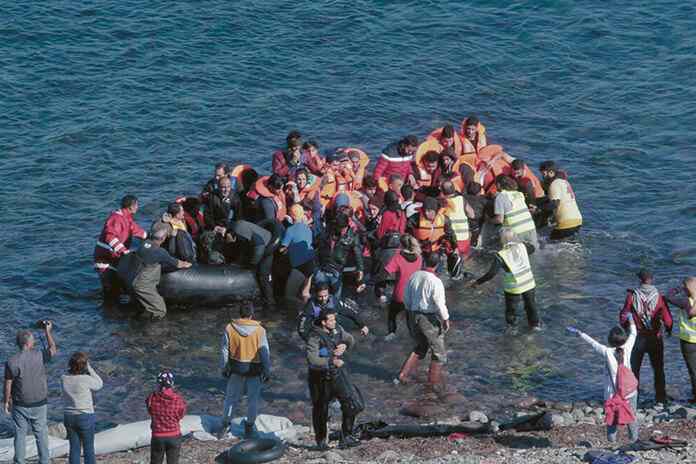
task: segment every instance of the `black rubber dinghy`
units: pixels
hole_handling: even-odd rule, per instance
[[[222,462],[226,464],[252,464],[263,463],[273,461],[282,457],[285,451],[285,446],[281,441],[268,438],[253,439],[245,440],[226,451],[220,456]]]
[[[169,301],[178,302],[201,303],[218,303],[228,301],[234,301],[252,298],[258,294],[258,288],[253,271],[237,265],[199,265],[169,273],[163,273],[158,289],[163,298]]]

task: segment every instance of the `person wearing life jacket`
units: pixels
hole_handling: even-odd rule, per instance
[[[194,242],[197,243],[200,235],[203,231],[205,227],[205,221],[200,198],[196,196],[191,196],[187,197],[184,196],[176,198],[175,202],[182,206],[184,213],[184,220],[186,227]]]
[[[147,238],[147,233],[135,222],[134,217],[139,208],[138,199],[132,195],[127,195],[122,198],[120,209],[112,212],[107,219],[103,227],[94,249],[94,267],[100,277],[105,303],[118,299],[121,292],[121,287],[117,273],[117,267],[121,257],[130,252],[132,237],[143,239]]]
[[[419,193],[424,197],[430,196],[435,198],[439,193],[440,174],[441,172],[439,167],[440,155],[434,151],[429,151],[416,159],[416,163],[415,178]]]
[[[420,212],[408,219],[407,231],[419,241],[424,256],[433,253],[439,253],[441,250],[448,254],[457,249],[456,237],[449,219],[440,208],[438,200],[431,197],[426,197]]]
[[[258,179],[255,184],[254,189],[249,195],[255,197],[257,216],[257,222],[265,220],[275,220],[282,224],[286,220],[287,214],[286,200],[285,193],[283,189],[285,183],[282,177],[276,174],[269,176],[263,176]]]
[[[564,179],[557,175],[556,163],[552,161],[546,161],[540,164],[540,169],[545,181],[549,184],[548,197],[548,201],[543,207],[548,211],[552,211],[555,219],[555,224],[550,236],[550,240],[562,240],[573,236],[577,234],[582,226],[582,216],[579,210],[574,192],[572,187],[568,180]]]
[[[301,204],[308,200],[312,200],[318,189],[318,179],[312,184],[308,183],[310,175],[308,169],[302,168],[296,171],[293,179],[289,181],[285,184],[286,201],[286,205]]]
[[[350,320],[359,328],[362,335],[366,337],[369,333],[369,329],[354,306],[347,304],[330,293],[330,287],[328,283],[323,282],[314,286],[313,295],[300,312],[298,316],[297,331],[302,339],[307,342],[313,327],[322,310],[329,309],[335,312],[337,315]]]
[[[326,160],[321,155],[319,151],[319,144],[315,141],[311,140],[302,144],[302,158],[301,162],[312,175],[320,177],[322,176],[326,168]]]
[[[407,218],[412,216],[420,211],[422,204],[421,202],[415,202],[415,192],[412,186],[408,184],[404,184],[400,190],[402,199],[401,204],[402,209],[405,213]]]
[[[687,402],[691,404],[696,404],[696,277],[691,276],[684,279],[681,288],[671,288],[666,297],[667,301],[679,308],[679,335],[681,351],[685,361],[689,375],[692,389],[692,397]]]
[[[174,202],[168,205],[167,211],[153,224],[151,230],[153,231],[157,228],[164,228],[168,230],[168,237],[161,246],[172,256],[178,259],[194,263],[197,261],[197,257],[196,244],[188,230],[185,218],[185,214],[183,206],[180,203]]]
[[[300,131],[293,130],[286,136],[286,149],[277,151],[273,154],[272,163],[272,172],[282,178],[286,179],[293,174],[295,169],[297,169],[303,165],[302,160],[302,143]]]
[[[526,202],[532,211],[537,208],[535,207],[545,195],[545,193],[542,185],[538,178],[534,175],[524,161],[518,158],[512,161],[511,165],[512,171],[511,177],[517,182],[518,190],[524,194]]]
[[[382,152],[376,164],[373,174],[373,178],[378,181],[382,178],[387,178],[393,174],[399,174],[402,178],[410,183],[413,181],[413,163],[415,155],[419,145],[417,136],[410,135],[405,137],[398,142],[388,145]]]
[[[332,152],[327,158],[328,166],[324,175],[319,183],[320,199],[322,206],[326,207],[337,194],[352,190],[353,184],[353,175],[350,161],[346,153],[342,151]]]
[[[232,186],[240,198],[241,208],[239,217],[247,219],[256,218],[256,199],[257,195],[253,192],[259,176],[258,172],[250,165],[246,164],[240,164],[231,169],[230,178],[233,181]],[[236,189],[234,188],[236,180]]]
[[[362,244],[360,239],[350,226],[350,219],[345,213],[339,212],[332,223],[328,224],[326,228],[321,232],[317,240],[318,266],[313,278],[315,283],[328,282],[334,295],[340,299],[342,291],[344,270],[350,257],[354,259],[357,273],[356,280],[361,286],[364,273],[364,264],[362,252]]]
[[[619,314],[620,323],[625,329],[628,325],[630,317],[635,322],[637,330],[637,338],[631,354],[631,369],[637,379],[640,380],[640,371],[644,355],[648,353],[654,373],[655,399],[656,403],[665,403],[667,400],[664,365],[664,344],[662,334],[662,326],[670,337],[673,326],[673,318],[665,299],[653,284],[653,275],[648,269],[642,269],[636,274],[640,281],[640,287],[628,289],[624,305]]]
[[[508,326],[506,332],[512,334],[516,333],[517,308],[523,300],[529,326],[532,330],[541,330],[541,324],[536,306],[535,293],[536,286],[529,259],[529,255],[535,252],[535,248],[531,245],[518,239],[512,229],[505,227],[500,234],[502,249],[497,252],[488,272],[472,283],[473,287],[481,285],[495,277],[501,268],[504,272],[503,285],[505,300],[505,317]]]
[[[488,145],[485,126],[480,122],[477,116],[473,115],[470,115],[461,122],[461,139],[463,147],[462,152],[463,150],[462,156],[476,154],[482,149]]]
[[[378,186],[376,180],[372,177],[365,177],[362,183],[362,187],[360,190],[366,198],[368,202],[377,195],[378,191]]]
[[[465,198],[456,191],[451,181],[444,181],[441,187],[442,193],[442,198],[445,204],[443,211],[446,217],[449,218],[457,243],[457,249],[460,255],[464,257],[469,256],[471,245],[471,237],[469,227],[469,219],[475,219],[475,213],[471,206],[467,203]]]
[[[513,179],[504,175],[500,175],[496,177],[496,185],[498,192],[495,198],[494,205],[494,216],[492,220],[493,224],[500,224],[511,229],[520,240],[533,245],[535,249],[538,248],[538,241],[535,223],[527,206],[524,195],[517,190],[517,185]]]
[[[341,150],[346,152],[349,158],[353,175],[353,181],[352,186],[354,190],[358,190],[362,189],[366,173],[370,160],[368,154],[361,150],[356,148],[344,148],[339,150]]]
[[[209,180],[203,188],[200,195],[202,201],[207,202],[209,195],[219,192],[219,181],[224,177],[229,176],[230,170],[228,164],[223,162],[219,162],[214,167],[214,173],[213,177]]]

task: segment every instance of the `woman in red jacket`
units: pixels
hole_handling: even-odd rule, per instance
[[[392,191],[388,191],[384,197],[384,208],[379,226],[376,232],[376,236],[378,243],[388,232],[396,232],[403,234],[405,230],[407,219],[405,213],[401,208],[398,195]]]
[[[166,453],[167,464],[178,464],[181,444],[181,436],[180,421],[185,416],[187,407],[183,398],[174,391],[174,375],[166,369],[157,376],[158,390],[150,394],[146,401],[148,412],[151,417],[152,438],[151,443],[151,464],[162,464]]]

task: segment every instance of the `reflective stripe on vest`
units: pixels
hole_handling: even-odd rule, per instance
[[[688,311],[680,308],[680,314],[679,337],[681,339],[688,343],[696,343],[696,317],[689,319],[687,312]],[[690,306],[693,306],[695,300],[691,298],[688,299]]]
[[[535,288],[535,282],[528,256],[526,246],[522,243],[510,243],[503,248],[498,254],[508,267],[511,272],[505,271],[503,280],[504,290],[508,294],[521,294]]]
[[[447,200],[448,206],[446,210],[446,214],[449,218],[455,235],[458,242],[470,240],[469,223],[465,210],[464,198],[458,195]]]
[[[498,194],[501,195],[505,195],[513,205],[510,211],[504,214],[504,218],[503,225],[512,229],[515,234],[519,234],[533,230],[535,230],[535,225],[526,203],[524,195],[520,192],[514,191],[503,191]]]
[[[438,212],[433,222],[426,219],[424,213],[420,213],[418,225],[415,232],[415,237],[420,241],[429,241],[433,243],[433,250],[437,250],[439,241],[445,234],[444,230],[445,218],[443,214]]]

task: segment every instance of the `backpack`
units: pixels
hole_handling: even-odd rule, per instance
[[[621,360],[618,364],[616,382],[613,383],[614,393],[605,403],[605,423],[608,425],[626,425],[635,421],[636,417],[626,397],[636,391],[638,387],[638,381],[632,371],[625,366]],[[608,366],[607,367],[608,372],[610,372]]]

